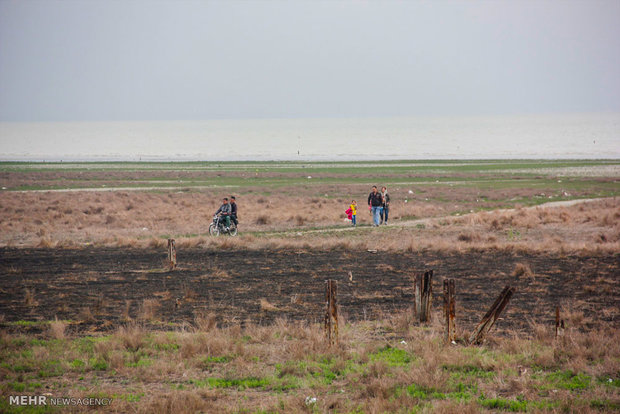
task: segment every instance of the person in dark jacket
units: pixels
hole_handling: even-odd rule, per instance
[[[220,215],[221,219],[223,219],[225,224],[226,228],[229,228],[231,219],[230,220],[231,212],[231,206],[228,201],[228,198],[224,198],[222,201],[223,203],[216,212],[215,215]]]
[[[380,213],[381,223],[387,225],[388,223],[390,197],[387,191],[387,190],[386,186],[382,187],[382,198],[383,200],[382,209]]]
[[[237,211],[236,197],[234,196],[230,196],[231,214],[231,221],[236,225],[234,226],[238,226]]]
[[[371,192],[368,197],[368,204],[371,209],[373,220],[373,226],[379,226],[380,213],[383,203],[383,201],[381,193],[377,191],[377,187],[373,186]]]

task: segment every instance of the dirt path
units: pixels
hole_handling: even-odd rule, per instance
[[[155,187],[157,186],[143,187],[111,187],[89,188],[76,188],[54,189],[27,190],[15,191],[13,192],[22,193],[43,193],[50,192],[54,193],[79,192],[103,192],[126,191],[147,191],[170,190],[181,190],[185,188],[198,189],[229,188],[233,188],[240,187],[237,185],[203,185],[199,186],[185,185],[177,185],[175,186],[163,186]]]
[[[430,217],[412,220],[399,220],[391,223],[389,227],[414,227],[420,225],[429,225],[435,221],[450,219],[457,217],[467,217],[479,214],[478,212],[458,216],[450,215],[451,216]],[[275,235],[281,234],[282,235],[295,233],[296,235],[305,234],[348,231],[361,230],[372,230],[373,226],[364,226],[356,227],[349,226],[345,227],[326,228],[307,230],[293,230],[282,232],[271,233]],[[578,199],[549,202],[533,206],[525,207],[522,209],[531,210],[538,208],[550,208],[567,207],[579,204],[599,201],[608,199],[610,198],[592,198],[590,199]],[[505,209],[490,210],[489,212],[504,213],[511,213],[517,211],[516,207],[515,208]]]

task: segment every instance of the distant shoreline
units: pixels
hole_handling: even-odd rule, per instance
[[[448,162],[471,163],[481,162],[488,163],[516,162],[521,161],[533,162],[537,161],[554,162],[620,162],[620,157],[525,157],[503,158],[369,158],[341,159],[329,158],[323,159],[311,158],[307,159],[299,158],[267,159],[247,159],[243,158],[233,159],[205,159],[183,158],[168,159],[150,158],[135,159],[129,158],[109,158],[105,157],[99,158],[32,158],[4,157],[0,156],[0,164],[18,163],[23,164],[94,164],[98,163],[113,164],[131,164],[135,163],[146,164],[162,164],[191,163],[195,164],[206,163],[219,163],[230,164],[239,163],[254,164],[267,163],[276,164],[280,163],[293,164],[313,164],[322,163],[337,164],[341,163],[348,164],[375,162],[382,163],[443,163]]]
[[[620,114],[590,114],[484,117],[404,117],[400,118],[241,120],[130,122],[22,123],[0,123],[0,159],[5,161],[130,162],[144,161],[151,162],[248,162],[318,162],[430,160],[543,160],[620,159]]]

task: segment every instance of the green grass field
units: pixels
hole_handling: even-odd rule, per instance
[[[3,175],[2,186],[4,191],[125,188],[141,189],[241,188],[279,189],[285,187],[305,187],[367,185],[379,183],[393,187],[410,185],[419,188],[439,186],[488,189],[543,188],[563,190],[567,192],[587,189],[594,196],[616,196],[620,188],[617,180],[620,169],[620,160],[513,160],[473,161],[404,161],[358,162],[205,162],[136,163],[132,162],[88,163],[34,163],[6,162],[0,163],[0,171]]]

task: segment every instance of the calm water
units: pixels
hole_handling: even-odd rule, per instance
[[[0,160],[292,160],[451,159],[512,158],[620,158],[620,114],[589,114],[580,115],[477,117],[377,118],[355,119],[297,119],[131,122],[19,123],[0,123]]]

